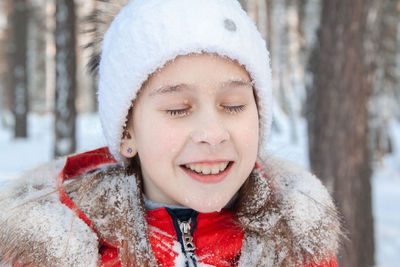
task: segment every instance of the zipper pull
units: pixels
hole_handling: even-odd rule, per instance
[[[179,228],[180,228],[182,234],[182,238],[185,252],[186,252],[191,255],[194,255],[195,246],[193,242],[193,238],[191,234],[191,227],[190,222],[191,224],[191,219],[188,220],[190,221],[181,221],[178,219]]]

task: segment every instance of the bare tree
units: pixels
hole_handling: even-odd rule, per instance
[[[268,49],[271,49],[272,43],[273,24],[272,15],[273,5],[273,1],[271,0],[265,0],[266,12],[266,18],[267,16],[266,25],[266,38]]]
[[[12,27],[12,46],[10,47],[12,72],[10,84],[13,89],[13,101],[14,127],[14,136],[23,138],[27,137],[27,123],[28,101],[27,69],[27,34],[28,10],[27,1],[23,0],[13,0]]]
[[[91,57],[89,56],[93,53],[94,47],[89,44],[95,41],[92,33],[95,32],[97,26],[93,21],[93,17],[96,12],[99,1],[75,0],[76,15],[77,47],[77,98],[76,105],[78,112],[95,112],[97,109],[97,97],[96,93],[97,89],[97,75],[91,75],[90,71],[88,68],[88,63]]]
[[[44,104],[46,100],[46,48],[46,35],[47,31],[46,26],[46,11],[44,7],[46,0],[30,0],[30,12],[28,30],[28,71],[29,95],[31,111],[47,111]]]
[[[394,117],[397,111],[398,105],[396,94],[398,94],[400,84],[399,73],[397,69],[397,61],[398,31],[400,19],[400,2],[397,0],[389,0],[385,1],[373,1],[374,8],[370,11],[368,24],[369,34],[368,48],[372,50],[368,55],[372,55],[371,60],[376,68],[374,78],[372,95],[370,103],[370,121],[369,125],[370,129],[370,145],[374,158],[374,162],[380,163],[384,155],[391,152],[391,141],[389,131],[389,123]],[[378,53],[374,53],[373,51],[378,51]]]
[[[55,111],[55,141],[54,152],[55,156],[66,155],[74,152],[76,147],[75,128],[76,110],[75,106],[76,84],[76,57],[75,22],[75,6],[74,1],[68,0],[56,0],[56,29],[55,33],[56,47],[56,88]]]
[[[11,9],[12,11],[12,4],[11,0],[1,1],[0,4],[0,97],[1,115],[1,119],[0,123],[6,125],[5,113],[11,113],[12,107],[12,90],[10,82],[10,79],[12,71],[11,64],[10,45],[12,42],[11,31],[10,22],[9,24]]]
[[[372,68],[367,59],[365,46],[367,14],[371,6],[371,0],[333,0],[323,0],[321,23],[318,43],[313,58],[312,69],[314,73],[314,84],[308,95],[309,148],[311,167],[329,188],[337,202],[340,210],[344,214],[345,225],[349,233],[350,242],[345,243],[342,256],[339,260],[339,265],[346,267],[363,267],[374,266],[373,224],[371,204],[371,188],[370,179],[371,175],[370,154],[367,146],[368,114],[367,108],[372,85],[371,73]]]
[[[249,0],[238,0],[244,10],[247,10],[247,1]]]

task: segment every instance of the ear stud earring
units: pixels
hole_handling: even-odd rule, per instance
[[[127,151],[130,155],[132,153],[132,149],[130,148],[128,148]]]

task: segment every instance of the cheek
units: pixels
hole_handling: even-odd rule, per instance
[[[240,145],[243,149],[245,154],[257,154],[259,135],[259,127],[258,116],[256,112],[252,112],[252,114],[245,119],[240,121],[233,131],[237,140],[239,141]]]
[[[139,155],[143,160],[148,159],[154,160],[160,164],[165,163],[166,159],[173,160],[179,149],[183,144],[185,140],[184,135],[184,130],[177,127],[170,123],[167,123],[163,120],[157,119],[159,116],[150,116],[146,116],[146,119],[141,119],[142,123],[138,120],[137,131],[137,136]]]

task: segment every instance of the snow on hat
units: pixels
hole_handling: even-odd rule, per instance
[[[123,8],[118,10],[118,4],[109,2],[113,9],[119,11],[116,16],[109,15],[110,11],[104,11],[112,21],[104,36],[100,52],[92,58],[92,68],[99,67],[98,96],[100,117],[104,134],[110,150],[114,157],[120,162],[124,162],[124,158],[119,152],[121,139],[129,110],[141,87],[151,74],[179,55],[184,55],[196,53],[213,53],[235,60],[245,67],[252,79],[258,99],[258,106],[260,129],[259,149],[263,148],[269,137],[272,119],[272,107],[271,72],[269,64],[269,55],[264,41],[253,22],[242,9],[238,1],[234,0],[136,0],[128,1],[118,1]]]

